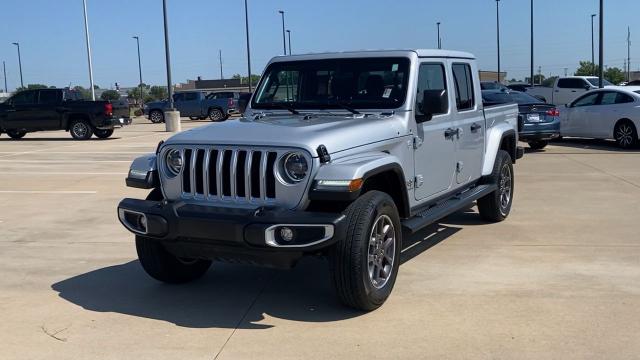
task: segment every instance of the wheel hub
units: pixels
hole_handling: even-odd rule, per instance
[[[378,289],[384,287],[391,277],[395,258],[395,254],[396,238],[394,225],[390,218],[386,215],[380,215],[375,221],[371,231],[369,244],[368,257],[368,269],[369,279],[372,285]]]

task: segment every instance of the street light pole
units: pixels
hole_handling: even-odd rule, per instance
[[[501,73],[500,52],[500,32],[499,11],[499,1],[501,0],[496,0],[496,11],[497,33],[497,62],[498,80],[499,84],[501,81]]]
[[[221,48],[219,51],[219,55],[220,73],[220,78],[221,80],[224,79],[223,70],[222,53]]]
[[[85,37],[86,41],[87,53],[89,72],[89,76],[91,92],[92,100],[95,101],[95,93],[93,77],[92,60],[90,42],[89,29],[87,13],[86,0],[83,0],[84,21],[85,29]]]
[[[22,72],[21,59],[20,46],[18,42],[14,42],[13,45],[17,46],[18,57],[19,63],[19,71],[20,75],[21,87],[24,88],[23,77]]]
[[[142,78],[141,61],[140,47],[139,40],[139,36],[133,36],[133,39],[135,39],[137,44],[138,61],[139,69],[139,95],[140,105],[142,108],[143,104],[143,82]]]
[[[250,47],[249,32],[249,28],[248,9],[247,0],[244,1],[245,9],[245,19],[246,41],[247,56],[248,78],[248,88],[249,92],[252,92],[251,77],[251,62]]]
[[[282,21],[282,31],[283,41],[284,55],[287,55],[287,50],[285,34],[285,12],[281,10],[279,10],[280,15],[281,13]]]
[[[6,75],[6,65],[4,59],[3,61],[3,66],[4,84],[4,88],[6,94],[8,91]]]
[[[530,45],[530,58],[531,56],[530,63],[530,76],[531,76],[530,80],[532,88],[535,84],[534,79],[534,0],[531,0],[530,7],[530,15],[531,19],[530,22],[531,29],[530,34],[531,34]]]
[[[291,44],[291,30],[286,30],[288,36],[289,50],[289,55],[292,55]]]
[[[604,3],[603,5],[604,0],[600,0],[599,28],[599,89],[604,87],[603,81],[604,71],[603,73],[604,63],[604,13],[603,15],[604,9]]]
[[[173,89],[171,76],[170,53],[168,31],[168,25],[167,6],[166,0],[163,0],[163,8],[164,30],[165,54],[166,61],[166,65],[167,85],[168,91],[169,109],[172,110],[174,109]]]
[[[593,70],[592,71],[592,75],[595,75],[595,63],[594,36],[594,17],[597,15],[592,13],[591,18],[591,65]]]
[[[438,49],[441,49],[441,45],[440,28],[441,22],[437,22],[437,43]]]

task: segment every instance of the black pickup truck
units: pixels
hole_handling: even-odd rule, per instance
[[[0,104],[0,133],[7,133],[12,139],[20,139],[30,132],[50,130],[64,130],[69,132],[74,139],[81,140],[89,139],[93,135],[102,139],[110,137],[113,133],[115,127],[120,127],[131,123],[128,106],[107,101],[92,101],[82,100],[76,91],[64,89],[40,89],[21,91]]]

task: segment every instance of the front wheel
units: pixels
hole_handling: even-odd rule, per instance
[[[338,296],[345,305],[361,310],[370,311],[379,307],[387,300],[395,284],[400,262],[400,255],[402,248],[402,237],[401,226],[397,208],[389,194],[377,191],[370,191],[359,198],[345,210],[347,229],[346,237],[338,242],[331,250],[330,255],[333,282]]]
[[[152,110],[149,114],[149,118],[152,123],[159,123],[164,122],[164,114],[162,111],[158,110]]]
[[[26,135],[26,131],[20,130],[8,130],[7,133],[10,138],[17,140],[22,138]]]
[[[638,134],[634,124],[629,121],[622,121],[617,124],[614,130],[614,136],[618,146],[624,149],[628,149],[634,146],[638,139]]]
[[[90,139],[93,134],[93,129],[91,125],[85,120],[76,120],[71,123],[70,130],[69,130],[72,137],[77,140],[85,140]]]
[[[114,129],[96,129],[94,135],[95,133],[95,136],[101,139],[104,139],[108,138],[113,135],[114,131]]]
[[[512,160],[508,152],[503,150],[499,150],[496,157],[492,174],[487,177],[483,182],[497,185],[497,189],[493,192],[477,200],[477,204],[480,215],[483,219],[493,222],[500,222],[507,218],[511,209],[514,191],[514,180]]]
[[[548,144],[548,141],[544,140],[534,140],[536,141],[531,141],[528,143],[531,149],[536,150],[541,150],[545,148]]]
[[[186,283],[202,277],[207,271],[211,264],[211,260],[191,259],[181,258],[174,255],[167,251],[160,241],[140,236],[136,236],[136,249],[140,263],[147,274],[159,281],[167,283],[176,284]]]

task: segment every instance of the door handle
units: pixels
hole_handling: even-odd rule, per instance
[[[481,125],[477,123],[473,123],[471,126],[471,132],[475,133],[476,132],[480,129],[481,129],[482,126]]]
[[[458,134],[460,130],[452,128],[449,128],[445,130],[444,135],[446,139],[452,139],[454,135]]]

